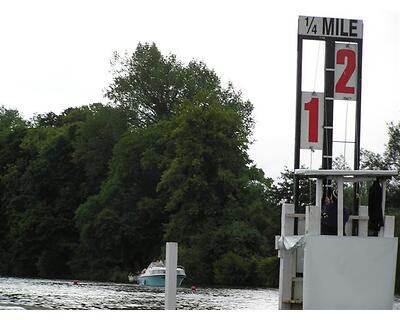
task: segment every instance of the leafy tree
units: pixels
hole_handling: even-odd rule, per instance
[[[74,149],[73,156],[75,164],[84,170],[84,179],[81,186],[81,192],[85,198],[98,193],[102,182],[106,179],[108,171],[109,163],[111,159],[114,146],[128,130],[128,123],[129,119],[123,110],[114,108],[100,104],[94,104],[87,106],[68,110],[64,112],[61,119],[74,135]]]
[[[286,167],[281,173],[281,177],[275,183],[271,191],[270,192],[270,196],[274,204],[278,206],[282,203],[293,203],[294,181],[294,172]],[[299,210],[304,210],[305,206],[315,203],[315,182],[309,179],[299,179],[299,193],[298,197],[299,201]]]
[[[41,252],[49,246],[73,237],[68,227],[72,227],[70,218],[73,211],[69,207],[74,205],[74,200],[78,200],[69,184],[76,171],[68,165],[68,154],[70,154],[70,144],[64,135],[57,135],[45,129],[27,131],[20,141],[18,152],[19,156],[14,163],[9,165],[6,171],[2,176],[1,184],[3,193],[2,204],[2,211],[6,216],[9,229],[10,252],[12,253],[10,260],[13,272],[18,275],[26,275],[35,276],[37,271],[35,267]],[[53,215],[56,211],[62,213],[58,218]],[[68,271],[64,270],[56,270],[56,272],[63,274]],[[68,260],[68,255],[65,251],[62,257]],[[62,197],[63,201],[57,201]]]
[[[155,190],[161,173],[160,168],[163,160],[159,153],[168,143],[163,135],[163,123],[145,129],[139,129],[134,132],[126,134],[115,147],[108,177],[98,194],[91,197],[79,207],[76,213],[76,220],[81,234],[81,248],[73,263],[78,272],[86,265],[87,272],[93,275],[97,273],[102,277],[115,267],[127,271],[142,268],[152,260],[159,255],[162,236],[162,229],[165,216],[158,196]],[[114,217],[111,230],[107,230],[108,221],[113,219],[107,217]],[[107,254],[108,264],[103,264],[105,251]]]
[[[197,96],[201,95],[208,100],[213,96],[218,96],[225,106],[233,109],[239,114],[247,130],[246,135],[250,134],[254,124],[251,114],[253,108],[251,102],[242,102],[241,93],[236,91],[230,83],[226,89],[221,87],[220,80],[213,70],[208,69],[204,63],[192,60],[186,67],[177,61],[175,55],[163,56],[158,49],[155,44],[139,44],[130,58],[126,53],[124,57],[116,53],[114,55],[113,64],[113,81],[107,91],[106,95],[114,105],[123,109],[129,115],[130,123],[135,126],[146,126],[169,117],[177,112],[176,108],[178,108],[184,100],[192,100]]]
[[[171,55],[167,57],[163,56],[154,44],[139,44],[132,57],[126,56],[122,57],[116,52],[112,63],[114,67],[113,75],[114,79],[107,92],[106,95],[115,105],[123,109],[130,114],[130,120],[132,124],[139,126],[145,126],[170,115],[175,102],[179,96],[182,85],[181,66],[176,60],[175,56]]]
[[[271,276],[266,276],[265,272],[273,275],[277,266],[273,244],[273,236],[279,232],[279,211],[272,181],[253,165],[247,154],[253,124],[252,105],[230,84],[223,88],[218,76],[203,63],[192,61],[186,65],[179,62],[174,55],[163,56],[154,44],[140,44],[131,56],[120,57],[116,55],[113,62],[114,76],[106,94],[111,101],[110,105],[95,104],[67,109],[59,115],[51,112],[35,116],[28,125],[18,123],[18,113],[10,113],[16,120],[4,126],[4,139],[0,139],[0,189],[1,193],[0,218],[3,223],[0,227],[0,254],[6,258],[6,262],[0,261],[0,273],[23,276],[64,277],[74,276],[103,280],[124,280],[127,272],[141,269],[154,259],[162,256],[165,241],[178,241],[180,245],[180,260],[185,266],[192,282],[207,284],[253,285],[273,283]],[[232,276],[231,267],[238,271]]]
[[[49,112],[45,114],[39,114],[35,115],[31,121],[31,125],[34,127],[38,128],[51,127],[57,127],[61,125],[61,117],[53,112]]]
[[[366,149],[361,149],[360,163],[360,167],[361,169],[372,170],[387,170],[389,166],[388,165],[387,161],[384,156],[378,153],[373,152]]]
[[[22,118],[18,111],[14,109],[8,109],[3,106],[0,106],[0,143],[4,141],[10,133],[18,129],[26,127],[26,123]]]
[[[115,147],[108,176],[99,193],[82,204],[76,214],[76,220],[81,234],[81,245],[74,263],[76,269],[82,269],[83,264],[92,272],[106,269],[94,261],[101,261],[108,244],[115,243],[114,250],[107,250],[111,265],[123,270],[142,267],[161,254],[163,241],[179,241],[181,261],[196,280],[205,283],[213,281],[213,263],[230,250],[237,250],[246,260],[255,255],[270,254],[273,250],[269,242],[277,228],[271,226],[279,217],[267,194],[273,182],[269,179],[265,179],[263,173],[251,165],[247,155],[250,134],[253,124],[251,116],[252,105],[242,100],[240,92],[236,92],[231,84],[225,89],[221,87],[219,78],[203,64],[193,61],[186,66],[178,62],[174,56],[163,57],[154,45],[140,45],[131,57],[114,57],[114,80],[107,93],[115,106],[129,114],[130,129]],[[98,220],[105,213],[115,215],[116,226],[113,232],[109,235]],[[225,243],[225,239],[234,229],[239,239]]]

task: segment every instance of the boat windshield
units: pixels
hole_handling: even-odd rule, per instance
[[[162,260],[157,260],[159,261],[154,261],[150,264],[148,268],[161,267],[165,267],[165,266]]]

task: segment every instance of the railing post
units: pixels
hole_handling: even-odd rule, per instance
[[[393,216],[385,216],[384,225],[384,232],[383,237],[388,238],[392,238],[394,237],[395,221],[395,217]]]
[[[315,206],[321,208],[321,203],[323,191],[323,179],[319,178],[317,178],[316,181],[316,193]]]
[[[292,291],[293,282],[292,282],[295,265],[295,257],[293,253],[295,251],[289,251],[284,249],[280,249],[280,261],[279,284],[279,309],[291,309]],[[282,206],[281,227],[281,237],[292,236],[294,232],[294,218],[290,218],[286,215],[294,213],[294,204],[288,204],[284,203]]]
[[[321,233],[321,211],[319,207],[315,206],[307,206],[306,209],[305,230],[306,235],[320,235]]]
[[[358,236],[361,237],[368,237],[368,219],[362,219],[362,217],[368,217],[368,206],[360,206],[359,209],[359,216],[360,218],[358,222]]]

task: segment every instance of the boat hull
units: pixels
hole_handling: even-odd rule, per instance
[[[138,276],[137,280],[139,285],[154,287],[165,287],[165,275],[152,275],[150,276]],[[177,287],[180,287],[185,277],[184,275],[177,275]]]

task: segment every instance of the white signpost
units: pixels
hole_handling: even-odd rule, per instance
[[[166,242],[166,264],[165,287],[165,310],[176,310],[176,302],[177,280],[177,271],[178,249],[178,243],[174,242]]]

